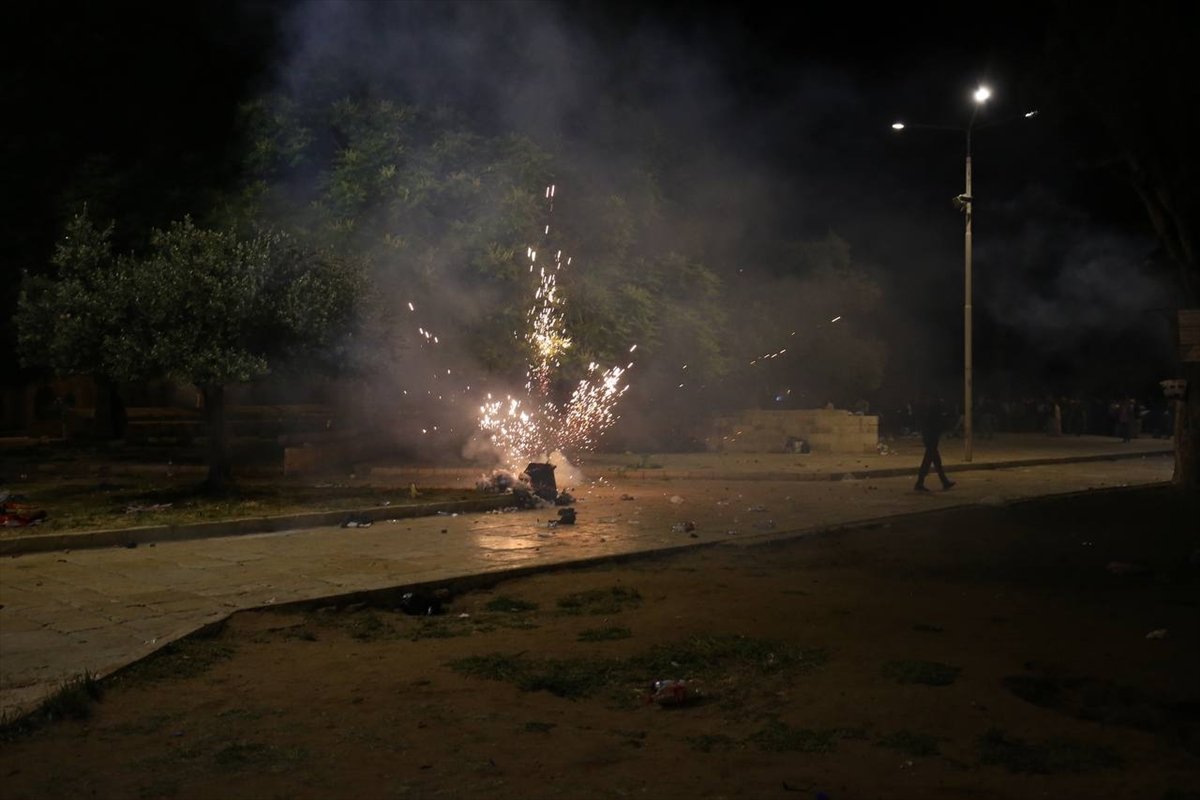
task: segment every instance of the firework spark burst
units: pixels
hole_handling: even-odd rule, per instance
[[[538,250],[530,246],[526,251],[530,273],[538,272],[539,283],[526,319],[527,327],[524,339],[531,355],[527,367],[524,397],[507,396],[501,401],[489,395],[480,408],[477,427],[512,465],[519,465],[529,459],[547,457],[551,452],[590,450],[619,417],[615,412],[618,401],[628,388],[626,377],[633,364],[603,369],[593,361],[564,405],[557,404],[551,396],[553,377],[562,366],[562,358],[575,344],[566,331],[563,296],[558,291],[557,277],[572,263],[559,249],[555,252],[552,265],[537,265]],[[545,189],[548,211],[552,211],[556,188],[553,184]],[[550,225],[545,224],[542,236],[549,236]],[[636,350],[636,343],[628,352]]]

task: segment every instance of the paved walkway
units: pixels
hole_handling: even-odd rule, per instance
[[[1067,441],[1042,439],[976,448],[973,473],[955,467],[954,441],[942,449],[959,485],[950,492],[912,493],[913,454],[823,461],[820,482],[812,456],[652,456],[646,463],[662,463],[661,469],[626,470],[641,457],[596,458],[588,467],[604,477],[576,488],[578,525],[550,528],[556,509],[404,519],[357,529],[331,527],[148,544],[133,548],[107,548],[28,554],[0,560],[0,712],[11,713],[29,708],[62,681],[85,671],[105,675],[198,628],[242,609],[562,564],[577,561],[702,544],[738,544],[888,516],[973,504],[993,504],[1050,494],[1160,482],[1171,478],[1172,458],[1148,453],[1164,448],[1164,442]],[[1017,465],[1064,457],[1075,461],[1029,466]],[[857,473],[867,476],[830,481],[828,475]],[[686,521],[695,523],[695,532],[679,530]],[[470,471],[450,472],[465,481]]]

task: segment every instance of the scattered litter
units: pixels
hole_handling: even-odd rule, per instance
[[[1169,634],[1167,629],[1156,629],[1149,632],[1145,637],[1147,639],[1167,639]]]
[[[344,522],[341,526],[343,528],[364,528],[371,527],[372,522],[367,520],[352,519]]]
[[[26,513],[17,510],[11,505],[5,505],[1,514],[0,512],[0,526],[7,527],[24,527],[38,525],[42,523],[47,517],[47,513],[43,510],[38,510],[31,513]]]
[[[458,616],[459,619],[466,619],[470,618],[470,614],[463,612],[465,613],[460,613]]]
[[[716,505],[720,507],[728,506],[731,502],[727,499],[724,499],[716,501]]]
[[[444,614],[443,601],[444,589],[433,593],[415,592],[407,592],[402,595],[399,608],[404,613],[415,616],[430,616]]]
[[[155,512],[170,509],[174,503],[159,503],[161,504],[137,505],[129,505],[125,510],[125,514],[132,514],[148,512]]]
[[[661,706],[667,707],[684,705],[690,698],[688,688],[685,682],[681,680],[659,680],[652,683],[646,698],[646,703],[656,703]]]
[[[738,531],[733,529],[730,529],[726,531],[726,535],[737,535]]]
[[[684,503],[684,498],[678,495],[674,495],[669,498],[669,502],[676,505]]]
[[[476,482],[476,490],[488,492],[501,493],[509,491],[522,484],[528,488],[528,483],[520,480],[516,474],[508,470],[496,469],[489,475],[481,476]],[[415,484],[409,490],[415,493]]]
[[[767,512],[767,507],[760,505],[756,505],[747,508],[747,512]]]
[[[672,532],[693,532],[696,528],[695,522],[690,521],[685,522],[679,522],[672,525]]]
[[[558,511],[559,518],[558,523],[564,525],[574,525],[576,521],[576,513],[574,508],[563,508]]]
[[[628,494],[623,494],[620,498],[620,500],[625,501],[631,501],[637,499],[633,496]]]

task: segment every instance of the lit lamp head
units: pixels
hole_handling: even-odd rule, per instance
[[[905,123],[897,121],[891,125],[893,130],[900,131],[905,128]]]
[[[981,104],[987,101],[991,96],[991,90],[985,86],[979,86],[973,94],[973,98],[977,104]]]

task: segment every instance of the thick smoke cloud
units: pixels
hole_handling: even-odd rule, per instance
[[[654,228],[652,246],[692,253],[715,270],[736,295],[741,285],[787,281],[793,264],[780,256],[781,244],[839,234],[882,288],[884,301],[864,319],[846,321],[869,335],[892,342],[885,379],[897,389],[928,377],[951,378],[961,369],[962,220],[947,201],[962,188],[961,146],[954,137],[897,137],[887,127],[904,110],[932,122],[954,121],[962,114],[957,98],[981,72],[966,56],[909,55],[902,70],[886,51],[872,60],[851,49],[853,32],[812,19],[796,42],[765,24],[749,30],[732,16],[688,19],[599,4],[481,2],[389,3],[312,0],[295,5],[283,20],[284,44],[273,88],[292,97],[387,97],[428,108],[451,107],[466,114],[482,134],[524,134],[600,180],[597,190],[613,189],[647,157],[629,143],[651,143],[672,214],[670,223]],[[1091,224],[1045,186],[1057,179],[1036,156],[1036,128],[986,139],[979,179],[990,195],[977,232],[977,310],[981,342],[976,369],[986,372],[994,338],[1031,355],[1024,366],[1033,381],[1043,368],[1039,356],[1067,353],[1120,322],[1131,326],[1164,300],[1160,282],[1138,270],[1150,244]],[[482,371],[449,330],[440,349],[407,349],[369,390],[382,407],[405,391],[437,397],[429,377],[449,369],[477,381]],[[471,285],[444,285],[443,304],[422,310],[436,329],[485,312],[493,300]],[[664,394],[679,383],[679,375],[663,373],[636,377],[659,394],[639,397],[644,404],[687,404],[686,393]],[[464,403],[456,429],[468,428],[473,407]],[[787,307],[778,309],[781,333],[792,323]],[[1015,111],[1015,81],[1005,88]],[[636,383],[629,402],[640,402]]]

